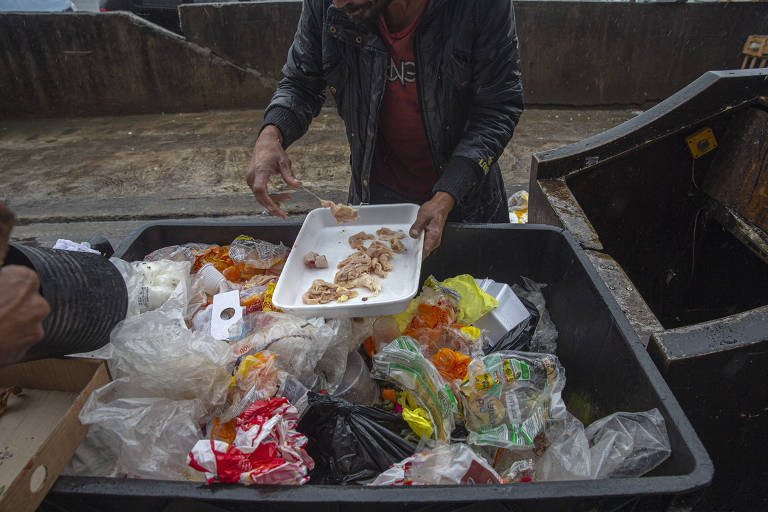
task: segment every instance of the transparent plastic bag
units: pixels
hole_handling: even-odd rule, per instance
[[[242,263],[251,268],[264,269],[273,269],[277,267],[281,268],[288,254],[288,248],[281,243],[277,244],[255,239],[249,236],[241,235],[231,242],[229,249],[229,256],[233,262]]]
[[[123,377],[116,380],[91,393],[78,417],[82,423],[91,426],[84,448],[76,453],[76,460],[69,466],[68,474],[88,476],[122,476],[171,480],[190,480],[195,477],[185,464],[186,452],[202,436],[199,427],[208,407],[200,400],[173,400],[155,396],[155,391],[144,388],[133,379]],[[109,466],[104,461],[113,465],[109,474],[104,474]],[[94,446],[101,451],[94,457]]]
[[[537,283],[527,277],[520,276],[524,286],[513,284],[512,289],[519,298],[528,300],[535,306],[539,313],[540,317],[531,341],[529,351],[534,352],[555,354],[557,349],[557,340],[558,334],[557,329],[546,307],[546,302],[543,294],[541,290],[548,285],[540,283]]]
[[[418,405],[429,413],[435,439],[448,440],[455,426],[454,415],[458,413],[457,401],[452,391],[442,378],[432,362],[423,356],[419,344],[412,338],[403,335],[386,346],[373,357],[373,377],[381,379],[385,379],[408,391]]]
[[[109,261],[116,267],[125,281],[128,299],[126,318],[140,314],[140,306],[138,301],[141,285],[141,278],[133,265],[126,261],[112,256]]]
[[[207,334],[188,329],[183,318],[187,305],[186,283],[181,281],[169,299],[158,309],[129,318],[119,323],[112,331],[109,343],[99,355],[109,361],[109,368],[113,378],[130,377],[140,380],[144,388],[154,390],[157,396],[176,400],[199,399],[213,408],[223,403],[231,376],[232,364],[236,358],[228,344],[224,341],[216,340]]]
[[[590,445],[591,462],[590,467],[590,477],[595,478],[615,478],[638,477],[654,469],[670,456],[671,448],[663,416],[656,408],[649,411],[637,413],[618,412],[596,421],[584,430]]]
[[[482,458],[475,453],[469,446],[463,443],[450,444],[443,444],[431,450],[418,453],[395,464],[378,476],[369,486],[420,485],[465,485],[498,484],[504,482],[497,472]]]
[[[460,385],[460,395],[466,420],[466,427],[469,432],[468,443],[510,449],[531,449],[535,438],[542,432],[547,421],[564,414],[565,409],[560,395],[565,383],[565,372],[555,355],[508,351],[501,351],[474,360],[469,364],[466,377]]]
[[[234,343],[231,347],[238,356],[268,350],[277,354],[278,368],[295,377],[307,388],[327,391],[332,394],[340,383],[345,372],[347,355],[350,349],[351,337],[350,321],[345,319],[325,320],[321,318],[306,319],[283,313],[265,311],[247,315],[248,323],[246,328],[253,330],[252,334]]]
[[[551,444],[536,465],[536,480],[568,480],[639,477],[655,468],[670,456],[671,448],[663,417],[656,408],[649,411],[636,413],[618,412],[596,421],[585,429],[580,421],[569,415],[546,434]]]
[[[151,262],[161,260],[184,261],[193,262],[196,256],[204,252],[212,247],[219,247],[215,245],[198,243],[188,243],[183,245],[176,245],[164,247],[156,250],[148,254],[144,257],[144,261]]]
[[[185,281],[189,289],[189,279],[190,263],[185,261],[178,262],[167,260],[160,260],[152,262],[136,262],[132,263],[138,274],[141,281],[138,298],[140,312],[150,311],[158,308],[166,302],[180,282]]]

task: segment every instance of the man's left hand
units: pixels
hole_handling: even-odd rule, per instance
[[[454,196],[442,191],[438,191],[432,198],[421,206],[418,212],[416,220],[410,229],[410,236],[413,238],[418,238],[423,230],[425,234],[424,239],[424,247],[422,257],[423,260],[434,250],[440,245],[444,226],[449,215],[455,204]]]

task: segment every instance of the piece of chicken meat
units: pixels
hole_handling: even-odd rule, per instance
[[[325,255],[321,255],[315,252],[310,252],[305,255],[303,260],[305,265],[309,268],[321,269],[328,268],[328,264],[327,259]]]
[[[388,272],[393,270],[393,267],[390,261],[393,254],[393,249],[379,241],[373,241],[366,251],[366,253],[370,258],[378,260],[384,271]]]
[[[347,205],[337,204],[331,201],[324,200],[320,202],[322,207],[327,207],[331,209],[331,213],[336,220],[337,224],[349,223],[359,221],[359,215],[358,210]]]
[[[385,227],[383,227],[376,231],[377,239],[384,241],[389,241],[393,239],[401,239],[405,238],[406,234],[402,230],[394,231]]]
[[[337,284],[329,283],[320,279],[314,280],[310,288],[302,297],[304,304],[312,305],[325,304],[334,301],[342,303],[357,296],[358,292],[346,288]]]
[[[373,296],[378,296],[381,291],[381,282],[379,278],[368,273],[364,273],[359,276],[349,281],[338,281],[335,283],[347,288],[365,288],[371,291]]]
[[[359,232],[349,237],[348,241],[351,248],[356,250],[365,248],[364,243],[367,240],[375,240],[374,236],[365,232]]]

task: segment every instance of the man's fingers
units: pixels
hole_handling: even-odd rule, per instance
[[[424,259],[439,246],[441,239],[441,231],[436,229],[432,226],[428,226],[425,232],[424,244],[424,248],[422,256],[422,259]]]
[[[289,158],[285,157],[280,160],[280,172],[285,182],[290,186],[295,188],[301,186],[301,184],[294,176],[291,167],[291,162]]]
[[[421,233],[425,228],[429,221],[429,217],[423,214],[421,208],[417,215],[417,219],[411,227],[409,231],[410,236],[415,239],[419,237]]]

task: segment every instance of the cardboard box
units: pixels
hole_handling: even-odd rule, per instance
[[[70,358],[38,360],[0,368],[0,391],[13,386],[22,387],[22,394],[9,396],[7,411],[0,418],[0,510],[34,511],[43,499],[86,435],[88,428],[80,423],[78,414],[91,392],[109,382],[109,375],[104,360]]]

